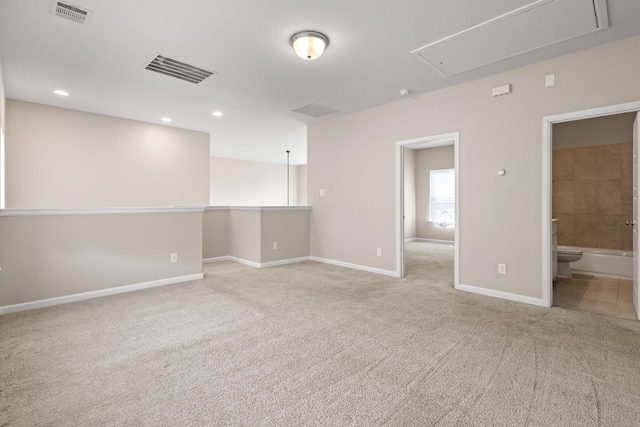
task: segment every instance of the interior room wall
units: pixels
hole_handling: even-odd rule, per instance
[[[210,196],[209,205],[214,206],[287,206],[287,164],[278,164],[214,157],[210,157]],[[289,194],[289,206],[298,206],[298,175],[299,167],[290,165]]]
[[[233,209],[229,211],[229,252],[231,256],[254,263],[261,263],[261,243],[260,239],[261,223],[261,214],[260,210],[244,210]]]
[[[514,295],[537,304],[542,300],[542,173],[542,118],[547,116],[640,100],[640,86],[637,82],[640,65],[640,37],[633,37],[527,66],[363,111],[326,120],[310,126],[308,132],[308,180],[309,204],[313,206],[311,222],[311,255],[317,257],[396,273],[396,146],[399,141],[459,131],[460,135],[459,171],[460,283],[497,295]],[[512,94],[492,98],[491,88],[511,83]],[[555,86],[545,87],[545,75],[556,74]],[[508,264],[508,275],[498,275],[497,263]],[[506,169],[506,176],[497,176],[496,170]],[[382,248],[382,256],[377,256],[375,248]],[[325,196],[318,195],[320,188],[325,190]]]
[[[553,149],[559,149],[592,146],[623,143],[631,142],[633,138],[633,123],[637,114],[633,113],[616,114],[600,117],[553,124]]]
[[[553,202],[552,206],[553,218],[558,218],[558,245],[625,250],[633,250],[633,229],[624,222],[633,220],[632,142],[621,144],[614,144],[553,150]]]
[[[405,148],[404,151],[404,236],[405,240],[414,240],[416,237],[416,154],[415,150]]]
[[[553,169],[552,174],[553,196],[552,215],[558,219],[558,241],[559,245],[625,250],[633,250],[633,229],[625,223],[633,219],[633,160],[632,147],[634,112],[557,124],[553,126]]]
[[[6,101],[2,68],[1,57],[0,59],[0,134],[4,134],[5,130],[5,119]],[[4,174],[5,161],[4,146],[0,146],[0,208],[4,208],[5,194],[5,172]]]
[[[298,201],[298,206],[307,206],[308,202],[307,201],[307,165],[301,165],[296,167],[297,169],[298,181],[297,179]]]
[[[260,263],[266,263],[284,260],[291,260],[309,257],[309,229],[310,209],[298,208],[300,209],[277,211],[265,210],[261,211],[260,240],[261,254]],[[273,248],[273,242],[277,242],[277,249]]]
[[[455,227],[450,227],[442,228],[429,220],[430,198],[430,170],[451,169],[455,168],[454,149],[454,145],[448,146],[416,150],[416,221],[417,237],[421,239],[454,241]]]
[[[0,307],[27,303],[48,299],[158,281],[169,283],[195,279],[194,275],[202,275],[202,212],[194,210],[175,212],[165,212],[105,213],[91,214],[83,213],[63,214],[55,213],[21,214],[10,211],[0,212],[0,259],[2,270],[0,277]],[[177,263],[170,262],[171,253],[178,253]]]
[[[229,209],[226,207],[215,208],[211,207],[206,207],[203,216],[203,260],[211,261],[222,257],[226,257],[230,255],[229,244]]]
[[[230,259],[256,266],[277,262],[291,262],[309,258],[309,229],[310,207],[291,207],[287,208],[271,207],[206,207],[203,218],[203,258],[205,262],[212,262]],[[274,242],[277,246],[274,250]]]
[[[158,207],[193,205],[203,206],[208,203],[209,185],[209,135],[205,133],[37,104],[9,99],[7,103],[6,120],[6,204],[8,208],[80,208],[103,207]]]

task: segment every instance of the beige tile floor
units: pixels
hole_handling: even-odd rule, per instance
[[[631,280],[627,280],[574,273],[572,279],[559,278],[554,282],[553,301],[555,306],[570,308],[623,318],[637,320],[632,301],[633,295],[633,284]]]

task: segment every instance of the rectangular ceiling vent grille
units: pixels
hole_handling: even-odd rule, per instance
[[[324,106],[313,103],[306,105],[293,110],[295,112],[316,118],[319,118],[331,114],[338,113],[338,111]]]
[[[216,72],[208,70],[159,54],[146,66],[145,69],[193,83],[198,84]]]
[[[79,7],[69,3],[61,1],[55,0],[53,2],[52,13],[56,16],[64,18],[84,25],[88,25],[92,14],[92,11],[85,9]]]

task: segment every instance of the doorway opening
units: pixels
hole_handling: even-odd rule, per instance
[[[459,202],[459,132],[450,133],[402,141],[397,142],[397,198],[396,202],[397,232],[397,277],[405,277],[405,241],[423,240],[416,237],[416,231],[418,227],[431,227],[436,234],[432,234],[433,238],[424,240],[432,244],[446,244],[453,245],[454,287],[458,289],[459,281],[459,245],[460,241]],[[431,197],[427,191],[423,188],[426,184],[424,178],[420,184],[412,187],[410,182],[406,182],[406,172],[415,174],[415,170],[406,170],[406,158],[413,159],[413,165],[418,154],[425,153],[430,149],[441,149],[440,154],[446,156],[447,147],[453,147],[453,157],[452,166],[450,160],[441,160],[441,163],[435,162],[431,167],[427,166],[422,167],[422,173],[434,171],[434,180],[439,178],[445,187],[443,191],[447,192],[446,186],[453,173],[454,203],[447,207],[450,196],[445,195],[438,200]],[[425,197],[415,197],[416,188],[422,193]],[[412,202],[410,210],[406,210],[406,201]],[[406,191],[415,191],[407,195]],[[434,246],[433,250],[437,252],[438,248]],[[409,184],[409,189],[404,185]],[[408,218],[410,224],[406,223]]]
[[[638,169],[631,161],[623,162],[623,157],[633,156],[637,162],[637,151],[632,150],[631,144],[599,144],[604,138],[599,139],[592,135],[576,139],[591,139],[591,143],[573,142],[566,132],[583,129],[622,119],[624,114],[629,113],[635,116],[640,109],[640,102],[636,102],[546,117],[543,118],[543,187],[542,191],[543,221],[542,251],[543,259],[543,301],[548,308],[554,304],[554,276],[561,288],[580,294],[578,299],[586,298],[583,302],[573,299],[577,296],[557,292],[558,305],[582,304],[587,311],[596,311],[595,304],[608,311],[611,316],[616,310],[616,301],[598,302],[591,298],[596,295],[612,298],[619,296],[619,292],[630,293],[633,282],[633,304],[636,318],[638,318],[638,281],[637,268],[632,268],[616,273],[612,270],[599,272],[605,256],[621,254],[633,248],[633,265],[637,266],[637,230],[633,230],[634,240],[631,244],[631,233],[623,233],[624,221],[620,219],[627,215],[630,223],[637,220],[638,211],[637,184]],[[572,269],[581,270],[572,278],[555,277],[567,274],[567,270],[556,268],[556,250],[583,252],[585,260],[578,260],[571,263]],[[634,196],[622,198],[623,184],[634,189]],[[593,283],[592,296],[586,295]],[[612,235],[607,234],[607,228],[614,230]],[[628,281],[622,276],[632,277],[633,281]],[[633,144],[637,150],[637,136]],[[594,305],[594,309],[589,309],[588,304]],[[559,220],[553,225],[552,218]],[[629,181],[632,177],[634,181],[633,186]],[[614,290],[613,281],[618,284]],[[628,205],[623,207],[624,199]],[[577,164],[571,162],[577,158]]]

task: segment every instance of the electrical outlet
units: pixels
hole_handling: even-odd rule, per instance
[[[176,263],[178,260],[178,254],[176,253],[171,253],[170,260],[171,263]]]
[[[505,264],[498,264],[498,274],[505,275],[507,274],[507,265]]]
[[[377,256],[382,256],[382,252],[381,248],[377,248]]]
[[[278,249],[278,244],[277,242],[273,242],[273,248],[274,250]]]
[[[325,189],[320,189],[320,196],[325,196]]]

